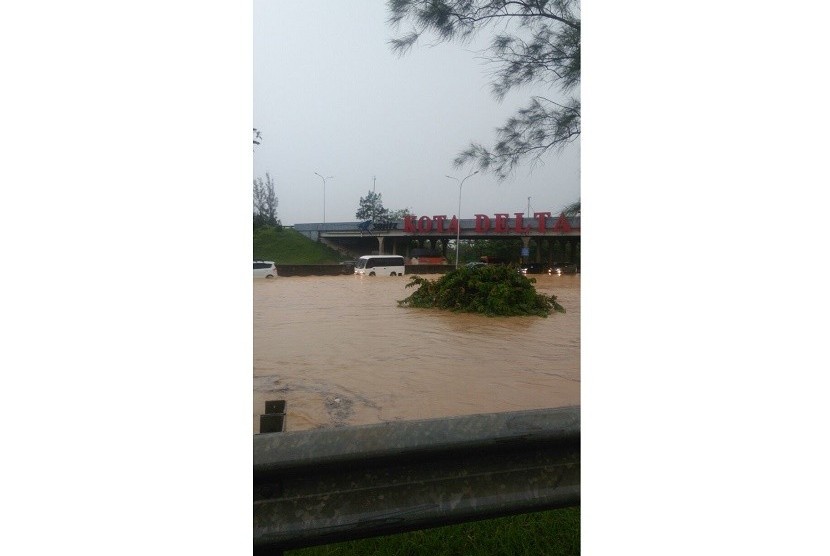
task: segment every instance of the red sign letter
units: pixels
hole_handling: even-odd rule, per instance
[[[551,216],[551,212],[534,212],[534,216],[538,222],[538,229],[541,233],[545,231],[545,223],[547,218]]]
[[[480,214],[476,214],[475,217],[476,217],[475,230],[477,233],[481,233],[489,231],[490,227],[490,218],[486,215]]]
[[[406,215],[404,219],[404,227],[405,225],[404,231],[407,232],[412,232],[412,233],[416,232],[416,227],[415,229],[414,223],[416,219],[416,215]]]
[[[424,233],[432,231],[432,221],[428,216],[423,216],[418,219],[418,224],[417,226],[418,232]]]
[[[453,232],[453,231],[458,232],[459,232],[459,221],[456,216],[453,216],[448,228],[448,231]]]
[[[433,218],[438,232],[444,232],[444,222],[446,218],[446,215],[434,215]]]
[[[563,211],[560,215],[553,227],[553,231],[558,232],[566,233],[571,231],[571,227],[569,223],[567,218]]]
[[[518,233],[525,233],[529,231],[531,227],[525,227],[523,223],[523,213],[514,213],[516,218],[515,219],[515,226],[514,230]]]
[[[508,215],[507,213],[495,213],[495,232],[499,233],[508,231],[507,223]]]

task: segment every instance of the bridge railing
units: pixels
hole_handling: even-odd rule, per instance
[[[580,505],[580,418],[579,407],[477,415],[417,421],[405,421],[341,428],[254,435],[254,518],[253,541],[255,554],[280,554],[282,550],[407,531],[481,519]]]

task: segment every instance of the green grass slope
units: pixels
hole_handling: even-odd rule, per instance
[[[314,241],[291,229],[286,228],[279,230],[269,227],[262,227],[254,230],[253,237],[253,259],[268,260],[273,261],[277,264],[336,264],[345,259],[337,251]]]
[[[387,536],[327,545],[285,552],[287,556],[474,556],[578,556],[580,552],[580,508],[576,507],[513,516]]]

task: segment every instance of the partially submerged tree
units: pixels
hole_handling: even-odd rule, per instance
[[[275,193],[274,182],[267,171],[265,180],[257,177],[253,182],[253,210],[254,226],[256,227],[265,225],[277,227],[281,226],[276,211],[278,204],[278,200]]]
[[[481,267],[461,267],[446,274],[437,280],[431,281],[419,276],[413,276],[406,287],[419,286],[409,297],[398,301],[399,307],[436,308],[461,312],[481,313],[490,316],[508,316],[531,315],[546,317],[553,311],[565,313],[565,309],[556,300],[556,296],[537,293],[533,285],[536,280],[519,274],[514,266],[489,265]]]
[[[510,90],[523,85],[535,84],[558,90],[567,97],[554,100],[545,96],[532,96],[529,104],[521,109],[497,130],[497,140],[491,148],[474,142],[453,161],[456,166],[473,164],[483,171],[493,172],[499,179],[505,179],[519,163],[525,161],[536,162],[548,151],[561,151],[565,146],[579,137],[581,129],[580,102],[576,94],[580,81],[581,19],[578,0],[388,0],[389,22],[398,28],[405,20],[415,26],[412,31],[390,41],[393,50],[401,54],[407,53],[423,34],[429,32],[437,36],[439,42],[469,42],[479,30],[496,26],[497,32],[482,56],[495,67],[491,89],[497,99],[502,100]]]

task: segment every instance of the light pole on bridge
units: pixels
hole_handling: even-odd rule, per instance
[[[325,177],[320,174],[316,172],[313,172],[317,175],[323,180],[323,223],[325,224],[326,220],[325,219],[325,192],[326,180],[335,178],[333,176],[329,176]]]
[[[447,175],[445,177],[459,181],[459,195],[458,208],[457,221],[458,225],[457,228],[456,249],[456,253],[455,268],[458,269],[459,253],[460,236],[461,206],[461,195],[463,184],[468,178],[480,172],[476,171],[471,173],[461,180],[460,181],[455,177]]]

